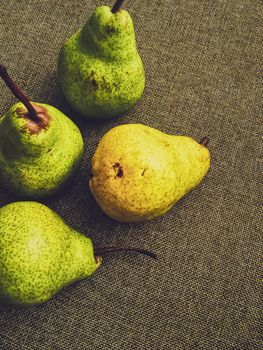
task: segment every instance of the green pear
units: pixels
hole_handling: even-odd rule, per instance
[[[51,298],[64,287],[74,282],[91,276],[98,268],[102,261],[101,254],[119,251],[133,251],[142,253],[156,259],[156,254],[143,249],[119,247],[94,248],[91,239],[71,228],[54,212],[43,204],[28,201],[26,202],[16,202],[0,208],[0,299],[2,303],[27,307],[43,303]]]
[[[140,124],[127,124],[113,128],[104,135],[99,144],[92,159],[92,177],[89,182],[90,188],[98,204],[104,212],[114,219],[125,222],[138,222],[152,219],[164,214],[182,197],[199,184],[206,174],[210,165],[210,155],[206,146],[209,140],[205,138],[199,143],[189,137],[168,135],[156,129]]]
[[[111,10],[108,6],[102,6],[97,8],[83,28],[75,33],[70,39],[65,42],[60,52],[58,64],[58,75],[62,91],[69,104],[84,116],[95,118],[106,118],[115,117],[132,108],[136,102],[140,99],[143,93],[145,85],[145,77],[143,65],[137,50],[134,29],[132,20],[128,12],[119,8],[123,1],[117,1]]]
[[[0,182],[2,185],[18,195],[34,197],[48,196],[58,191],[71,177],[75,172],[80,162],[83,151],[83,141],[80,131],[74,123],[60,111],[54,107],[46,104],[38,103],[32,103],[28,99],[9,76],[5,67],[0,65],[0,75],[7,85],[19,100],[21,101],[12,106],[0,120]]]

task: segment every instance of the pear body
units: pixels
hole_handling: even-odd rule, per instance
[[[46,301],[53,297],[60,289],[73,282],[87,277],[93,274],[101,263],[95,261],[93,253],[93,246],[91,240],[68,226],[64,222],[57,214],[47,207],[37,202],[16,202],[0,208],[0,300],[5,303],[20,306],[33,306]]]
[[[58,191],[71,177],[75,172],[80,162],[83,151],[83,141],[80,131],[74,123],[60,111],[54,107],[46,104],[33,104],[43,118],[43,122],[46,122],[46,127],[33,122],[26,117],[26,109],[22,103],[16,103],[0,120],[0,182],[2,185],[18,195],[32,198],[48,196]]]
[[[69,104],[84,116],[95,118],[105,118],[116,117],[134,106],[134,105],[141,97],[143,93],[145,84],[145,77],[143,65],[137,50],[133,24],[131,17],[126,10],[120,10],[113,14],[108,6],[102,6],[97,8],[85,26],[65,42],[60,52],[58,64],[58,74],[61,88],[64,95]]]
[[[92,159],[92,177],[89,182],[90,188],[98,204],[104,212],[114,219],[125,222],[138,222],[152,219],[165,213],[182,197],[199,184],[208,171],[210,164],[210,155],[208,149],[189,137],[168,135],[160,131],[141,124],[128,124],[114,127],[104,135],[99,144]]]

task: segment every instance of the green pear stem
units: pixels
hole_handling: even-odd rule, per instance
[[[112,13],[116,13],[121,7],[123,3],[125,0],[117,0],[113,6],[111,11]]]
[[[203,137],[199,142],[199,144],[205,147],[208,145],[209,141],[208,137]]]
[[[136,252],[141,253],[154,259],[157,259],[157,255],[154,253],[147,250],[138,248],[130,247],[103,247],[99,248],[94,248],[94,253],[96,256],[100,256],[109,253],[121,252],[125,251],[132,252]]]
[[[6,67],[2,65],[0,65],[0,75],[3,80],[7,86],[12,92],[15,96],[17,98],[24,104],[28,111],[29,116],[32,121],[39,121],[40,118],[38,116],[36,111],[33,106],[28,99],[17,85],[11,78],[8,73]]]

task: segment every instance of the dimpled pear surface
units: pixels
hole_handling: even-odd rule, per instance
[[[145,86],[145,80],[143,64],[137,50],[136,45],[133,23],[131,18],[127,11],[120,10],[113,14],[108,6],[102,6],[97,8],[83,29],[74,34],[63,46],[59,55],[58,70],[59,78],[62,91],[65,97],[72,106],[83,115],[88,117],[103,118],[113,117],[121,114],[132,107],[141,97]]]
[[[63,287],[74,281],[87,277],[94,273],[99,265],[94,259],[92,243],[90,239],[80,234],[65,224],[63,220],[55,213],[44,205],[34,202],[17,202],[5,206],[0,209],[0,298],[1,302],[25,306],[29,306],[41,303],[49,299]]]
[[[50,118],[48,127],[32,134],[27,127],[28,120],[22,117],[20,112],[26,110],[22,103],[16,103],[0,120],[0,183],[16,194],[32,197],[46,196],[54,193],[68,180],[75,171],[81,158],[83,150],[83,141],[79,130],[75,124],[61,112],[52,106],[44,104],[34,104],[39,108],[43,108],[48,114]]]
[[[98,204],[106,214],[117,220],[127,222],[145,221],[160,216],[166,212],[182,197],[199,183],[206,174],[210,165],[210,157],[208,149],[198,143],[189,137],[168,135],[160,131],[141,124],[126,124],[112,129],[103,136],[92,159],[92,172],[93,176],[90,180],[90,188]]]

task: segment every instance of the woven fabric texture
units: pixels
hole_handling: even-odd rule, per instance
[[[136,107],[118,119],[100,122],[85,120],[77,115],[63,99],[57,81],[57,63],[58,53],[64,41],[83,25],[98,5],[112,5],[111,1],[77,0],[54,1],[50,0],[11,0],[0,2],[0,61],[8,66],[10,73],[32,100],[52,104],[71,117],[80,128],[85,140],[85,153],[79,170],[72,183],[59,195],[43,202],[60,214],[70,225],[92,238],[97,245],[133,245],[154,250],[160,258],[157,262],[143,256],[119,254],[105,257],[104,263],[92,278],[66,288],[50,301],[36,308],[19,310],[0,305],[0,350],[69,350],[73,349],[128,350],[262,350],[260,259],[262,255],[262,241],[260,219],[260,167],[262,163],[262,149],[259,144],[262,133],[262,43],[263,29],[261,17],[262,4],[261,0],[165,0],[126,1],[123,7],[129,11],[134,21],[139,51],[145,66],[147,82],[143,97]],[[171,134],[188,135],[196,139],[206,136],[210,138],[209,148],[212,155],[211,170],[204,181],[165,215],[151,222],[136,224],[122,224],[108,218],[97,206],[88,188],[92,156],[102,135],[114,126],[127,123],[142,123]],[[1,100],[0,109],[2,115],[16,100],[0,81]],[[0,206],[18,199],[0,188]]]

